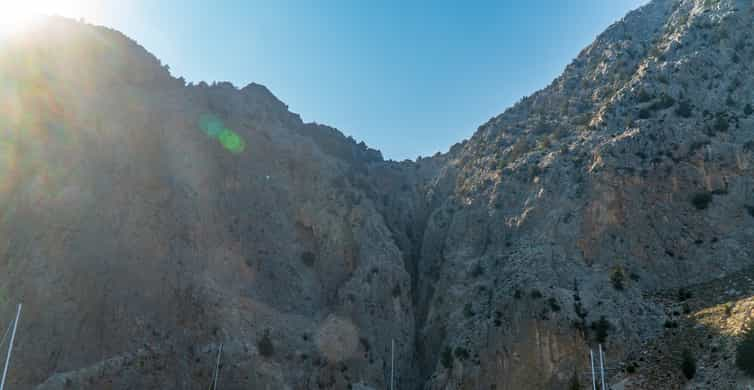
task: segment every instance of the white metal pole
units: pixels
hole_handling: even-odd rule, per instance
[[[597,390],[596,387],[596,377],[595,372],[594,361],[593,350],[590,349],[590,359],[592,378],[593,386],[593,390]]]
[[[391,339],[391,368],[390,389],[394,390],[394,352],[395,346],[394,339]]]
[[[599,344],[600,363],[601,377],[601,388],[602,390],[606,390],[607,388],[605,384],[604,362],[604,356],[601,344]]]
[[[212,389],[215,390],[217,389],[217,383],[219,375],[219,367],[221,355],[223,347],[223,343],[221,343],[219,347],[216,363],[216,366],[213,378]]]
[[[22,304],[19,303],[17,310],[16,318],[13,325],[13,329],[11,334],[11,338],[9,343],[7,355],[3,372],[2,378],[0,381],[0,390],[3,390],[11,357],[12,350],[18,322],[20,318],[21,308],[22,310]]]

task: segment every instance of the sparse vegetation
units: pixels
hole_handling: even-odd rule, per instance
[[[653,96],[649,94],[646,90],[642,88],[639,92],[637,96],[638,102],[643,103],[650,102],[648,101],[652,100]]]
[[[574,371],[569,381],[568,388],[568,390],[581,390],[582,388],[581,384],[579,380],[578,373]]]
[[[692,294],[688,289],[684,288],[680,288],[678,291],[678,301],[683,302],[691,298]]]
[[[442,366],[446,369],[450,369],[452,367],[453,361],[453,356],[452,351],[450,347],[446,346],[443,350],[441,354],[441,362]]]
[[[269,335],[268,329],[261,338],[257,342],[257,347],[258,351],[262,356],[267,357],[271,357],[274,353],[274,346],[271,339]]]
[[[718,114],[714,122],[712,127],[715,132],[724,132],[728,130],[729,128],[729,123],[726,115],[720,114]]]
[[[703,210],[707,209],[712,200],[712,193],[706,192],[699,192],[693,195],[691,199],[691,203],[693,204],[695,208],[699,210]]]
[[[608,337],[608,333],[611,328],[611,323],[607,320],[605,316],[601,316],[599,320],[591,323],[591,328],[595,333],[595,339],[600,343],[604,343]]]
[[[651,104],[649,108],[654,111],[663,110],[672,107],[675,103],[675,99],[669,95],[663,93],[656,101]]]
[[[306,251],[301,254],[301,259],[303,263],[307,266],[312,267],[314,264],[316,260],[316,256],[313,252],[309,251]]]
[[[554,297],[549,297],[551,298],[548,298],[547,302],[550,308],[553,312],[558,312],[562,309],[561,308],[558,302]]]
[[[736,366],[750,377],[754,377],[754,327],[748,324],[742,335],[740,343],[737,347],[736,356]]]
[[[680,99],[678,106],[675,111],[677,115],[684,118],[688,118],[692,116],[692,110],[693,108],[689,100],[682,99],[681,101]]]
[[[454,353],[456,358],[462,361],[468,358],[470,356],[469,355],[468,351],[464,348],[459,346],[460,347],[456,347]]]
[[[682,352],[681,370],[687,379],[691,379],[695,376],[696,370],[696,360],[693,354],[690,350],[687,349]]]
[[[609,278],[613,286],[616,290],[623,290],[625,287],[624,282],[625,284],[625,272],[621,266],[616,266],[611,270]]]

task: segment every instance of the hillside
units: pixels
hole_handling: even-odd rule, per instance
[[[2,123],[0,208],[0,318],[11,318],[15,301],[25,302],[10,384],[14,388],[207,389],[222,344],[221,384],[224,389],[385,389],[389,380],[392,340],[396,346],[396,382],[401,389],[564,389],[576,372],[584,384],[588,350],[603,341],[613,383],[626,389],[687,388],[736,388],[749,383],[728,358],[750,309],[754,286],[744,277],[754,264],[754,4],[743,0],[655,0],[611,26],[577,56],[555,81],[481,126],[473,136],[443,154],[410,162],[385,161],[380,153],[324,125],[304,122],[264,87],[255,83],[240,89],[228,83],[187,85],[135,42],[113,30],[56,18],[0,49],[0,119]],[[686,382],[677,363],[679,352],[689,347],[699,356],[699,376]],[[687,343],[707,337],[715,348]],[[678,291],[690,291],[693,297],[678,301]]]

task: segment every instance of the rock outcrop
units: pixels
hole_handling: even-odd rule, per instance
[[[387,389],[394,341],[396,387],[412,389],[561,389],[585,372],[589,347],[605,344],[612,382],[631,388],[676,388],[678,374],[664,382],[647,363],[638,370],[622,372],[651,346],[672,339],[666,326],[676,315],[662,295],[717,283],[751,267],[754,253],[754,83],[754,7],[744,0],[654,0],[605,30],[553,83],[482,125],[472,138],[430,158],[397,163],[327,126],[304,122],[260,84],[239,89],[228,83],[188,85],[132,40],[112,30],[55,18],[3,46],[0,61],[0,180],[0,316],[10,318],[17,300],[25,303],[9,385],[17,389],[128,388],[201,389],[210,385],[220,351],[219,379],[225,389]],[[686,319],[689,329],[707,321],[720,299],[697,294]],[[718,379],[710,372],[697,386],[714,386]]]

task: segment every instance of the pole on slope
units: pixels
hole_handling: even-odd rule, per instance
[[[216,361],[216,366],[214,371],[213,380],[211,384],[211,390],[215,390],[217,389],[217,385],[219,374],[219,366],[223,347],[223,343],[221,343],[219,347],[218,353]]]
[[[604,361],[604,355],[601,344],[599,344],[600,365],[601,377],[601,388],[602,390],[606,390],[607,388],[605,384],[605,380]]]
[[[394,390],[394,352],[395,346],[394,339],[391,339],[391,369],[390,386],[390,390]]]
[[[594,361],[593,350],[590,349],[590,359],[591,371],[593,387],[593,390],[597,390],[596,385],[596,377],[595,372]]]
[[[22,307],[22,304],[19,303],[15,320],[13,324],[13,329],[11,335],[11,337],[8,348],[8,351],[1,380],[0,381],[0,390],[3,390],[5,381],[7,376],[7,372],[9,367],[13,345],[19,319],[20,319],[20,315]]]

